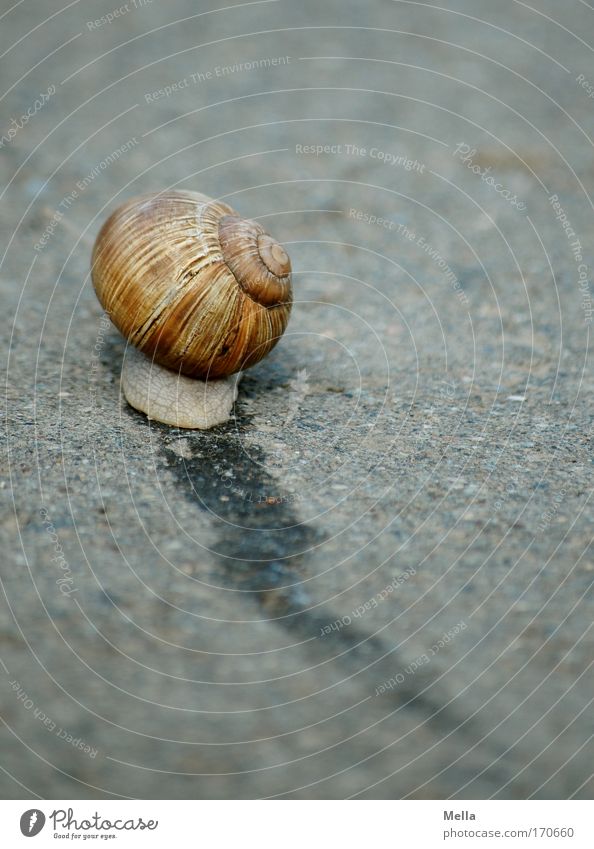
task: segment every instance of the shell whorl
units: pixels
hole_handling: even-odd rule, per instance
[[[220,219],[219,226],[219,238],[224,260],[245,292],[256,301],[266,307],[272,307],[286,302],[290,289],[290,277],[291,268],[288,256],[282,247],[256,222],[236,216],[228,215]]]
[[[92,277],[97,296],[114,323],[129,342],[162,365],[194,377],[211,378],[226,376],[256,363],[272,349],[282,335],[289,318],[292,300],[290,261],[284,249],[256,222],[242,218],[229,206],[199,193],[186,191],[172,191],[133,199],[116,210],[104,224],[97,238],[93,252]]]

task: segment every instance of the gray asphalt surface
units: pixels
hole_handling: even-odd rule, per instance
[[[6,444],[1,483],[2,596],[0,602],[1,795],[7,798],[257,798],[592,798],[592,354],[593,11],[584,3],[449,0],[443,7],[413,2],[258,2],[235,5],[128,1],[113,19],[113,2],[4,3],[0,22],[2,327],[7,380]],[[130,196],[167,187],[191,188],[219,197],[267,226],[292,255],[296,304],[287,333],[273,353],[245,376],[232,423],[207,433],[184,432],[149,422],[120,398],[119,375],[126,344],[105,321],[89,281],[92,242],[107,213]]]

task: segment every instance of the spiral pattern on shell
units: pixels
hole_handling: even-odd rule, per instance
[[[287,326],[292,304],[291,267],[287,253],[257,222],[240,217],[229,205],[192,191],[172,191],[133,199],[118,208],[101,228],[92,253],[92,278],[96,294],[115,325],[129,342],[163,366],[193,377],[214,378],[226,376],[255,364],[275,346]]]

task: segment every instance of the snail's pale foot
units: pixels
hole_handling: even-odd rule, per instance
[[[183,428],[207,429],[229,420],[233,405],[237,397],[238,384],[242,374],[236,374],[224,379],[213,380],[208,382],[180,375],[155,363],[136,349],[129,347],[126,351],[122,372],[122,388],[126,399],[131,406],[146,414],[148,418],[170,425]]]

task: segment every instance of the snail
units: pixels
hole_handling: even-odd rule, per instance
[[[121,384],[128,403],[151,418],[180,427],[208,428],[227,420],[235,400],[241,372],[261,360],[277,344],[287,325],[292,305],[291,266],[286,250],[255,221],[243,218],[225,203],[193,191],[168,191],[132,199],[116,209],[102,226],[95,243],[92,256],[92,280],[97,297],[116,327],[136,350],[126,353]]]

